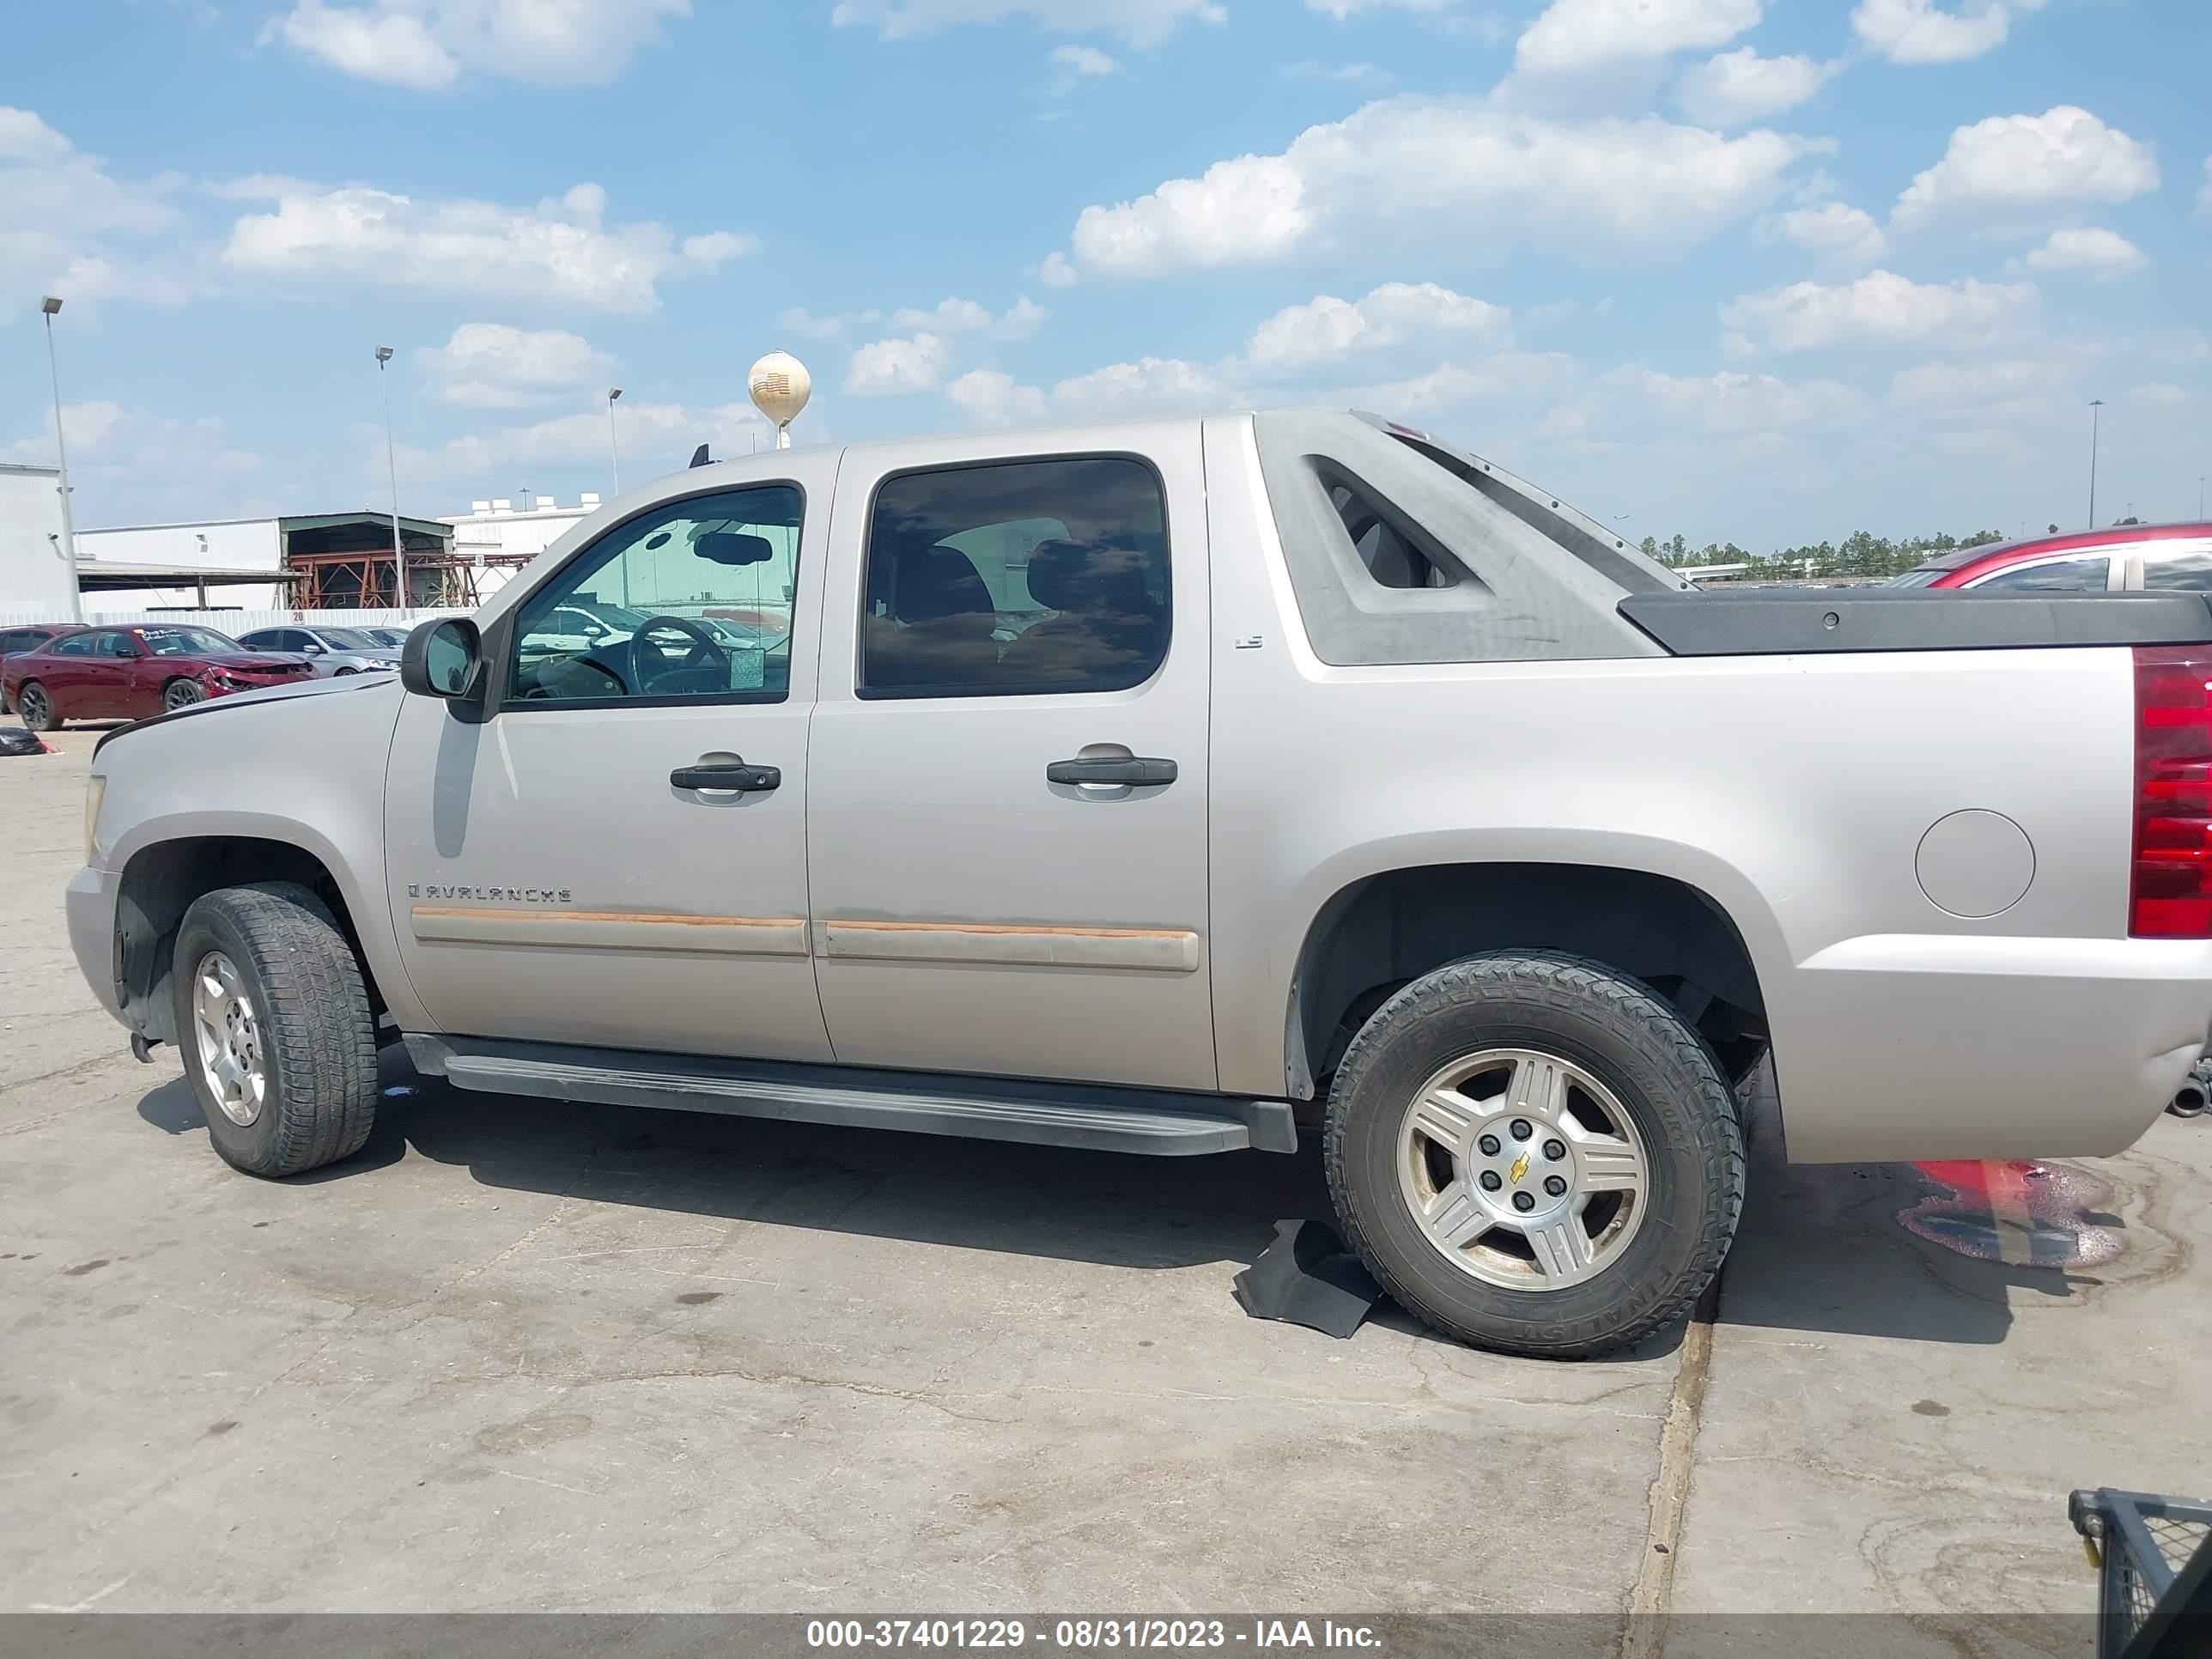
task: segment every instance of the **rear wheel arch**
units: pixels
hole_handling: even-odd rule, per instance
[[[1649,985],[1679,1011],[1739,1082],[1765,1053],[1768,1039],[1766,995],[1736,918],[1705,890],[1682,879],[1637,868],[1584,864],[1476,861],[1403,866],[1362,876],[1341,887],[1314,914],[1297,956],[1284,1026],[1285,1077],[1293,1098],[1314,1098],[1364,1021],[1403,985],[1443,965],[1479,952],[1510,950],[1564,951],[1596,961]]]
[[[348,896],[326,860],[306,847],[280,839],[239,835],[205,835],[161,840],[142,846],[128,855],[118,882],[115,927],[115,971],[125,1019],[133,1029],[155,1040],[176,1042],[171,960],[179,927],[195,900],[216,890],[275,882],[295,882],[313,894],[331,913],[356,959],[375,1015],[386,1012],[374,969],[364,950]]]

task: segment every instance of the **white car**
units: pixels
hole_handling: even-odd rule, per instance
[[[316,678],[326,678],[364,672],[395,671],[399,662],[400,652],[383,645],[364,632],[339,627],[290,625],[258,629],[241,636],[240,642],[252,650],[296,653],[310,658]]]

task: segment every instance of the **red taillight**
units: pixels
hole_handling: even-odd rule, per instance
[[[2136,937],[2212,939],[2212,644],[2133,648],[2136,717],[2134,836],[2129,932]]]

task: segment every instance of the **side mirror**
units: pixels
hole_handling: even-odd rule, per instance
[[[306,655],[325,654],[325,647],[319,642],[310,639],[301,648]]]
[[[410,693],[448,699],[465,698],[473,693],[481,677],[483,665],[481,636],[475,622],[465,617],[447,617],[425,622],[411,630],[403,649],[399,671],[402,684]]]

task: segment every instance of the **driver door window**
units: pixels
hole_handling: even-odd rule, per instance
[[[777,484],[696,496],[664,504],[614,529],[526,601],[518,616],[506,697],[512,707],[782,702],[788,693],[790,623],[804,501],[797,486]]]

